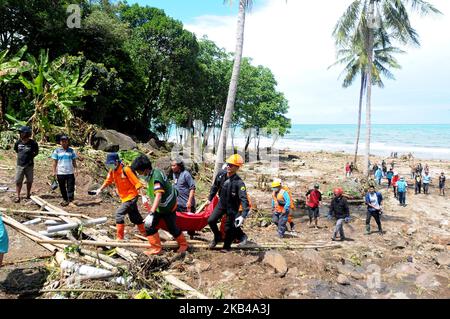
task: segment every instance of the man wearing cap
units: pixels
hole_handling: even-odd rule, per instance
[[[146,233],[142,217],[139,211],[138,206],[139,191],[142,190],[143,202],[146,202],[146,197],[144,191],[143,185],[130,167],[125,165],[121,162],[118,153],[108,153],[106,161],[106,165],[108,170],[108,174],[106,179],[100,188],[95,191],[96,195],[97,195],[105,188],[114,183],[117,191],[122,203],[116,211],[116,235],[118,240],[123,240],[125,231],[125,214],[129,216],[131,222],[137,226],[141,235],[146,236]]]
[[[223,251],[229,251],[231,248],[231,244],[239,235],[239,228],[243,225],[244,221],[248,216],[250,209],[245,185],[241,178],[236,174],[239,169],[244,163],[243,158],[238,154],[232,154],[226,161],[226,171],[220,171],[215,178],[214,183],[211,188],[208,200],[212,201],[216,194],[219,194],[219,201],[213,212],[208,219],[208,223],[215,237],[211,242],[209,247],[214,248],[222,239],[217,224],[224,214],[227,216],[225,227],[225,235]],[[239,215],[239,208],[242,204],[242,214]]]
[[[311,228],[312,220],[314,217],[315,226],[316,230],[318,228],[319,206],[322,199],[322,195],[320,191],[319,190],[320,186],[316,183],[313,189],[308,190],[306,194],[306,207],[308,212],[309,218],[309,225]]]
[[[75,175],[77,175],[77,162],[76,164],[77,155],[73,149],[69,145],[69,137],[63,134],[60,138],[60,143],[61,147],[56,148],[50,157],[53,159],[53,175],[57,178],[59,186],[63,200],[60,204],[62,206],[66,206],[70,204],[71,206],[75,206],[73,203],[74,198],[75,186]]]
[[[330,210],[328,215],[328,219],[332,219],[333,215],[337,220],[336,224],[335,229],[333,233],[332,240],[335,241],[339,232],[340,235],[340,240],[343,241],[346,239],[344,232],[343,225],[344,221],[348,223],[350,221],[349,208],[346,198],[343,196],[343,192],[342,188],[335,188],[333,192],[334,193],[334,197],[330,205]]]
[[[31,139],[31,128],[27,126],[24,126],[19,129],[20,139],[14,144],[14,149],[17,154],[17,161],[15,181],[16,185],[16,190],[17,196],[14,201],[16,203],[20,203],[20,195],[23,183],[24,177],[26,177],[27,190],[27,194],[26,198],[29,199],[31,194],[31,190],[33,181],[34,165],[34,158],[39,154],[39,148],[37,142]]]

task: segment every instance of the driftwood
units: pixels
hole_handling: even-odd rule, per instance
[[[187,291],[190,293],[188,294],[195,296],[200,299],[209,299],[207,296],[201,293],[184,282],[172,275],[167,274],[169,275],[164,275],[164,279],[169,283],[174,286],[182,290]]]

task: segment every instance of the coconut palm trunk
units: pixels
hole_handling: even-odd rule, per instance
[[[360,96],[359,100],[358,117],[357,135],[356,138],[355,150],[354,161],[355,165],[357,165],[357,157],[359,145],[361,128],[362,108],[366,82],[365,84],[365,74],[363,71],[361,74],[361,81]]]
[[[374,1],[376,0],[371,0],[369,5],[368,18],[369,23],[367,41],[367,54],[368,58],[367,73],[367,85],[366,108],[366,145],[364,165],[364,173],[367,178],[369,175],[370,147],[371,135],[371,105],[372,83],[372,76],[373,58],[374,36],[373,21],[374,23]]]
[[[242,56],[244,37],[245,18],[246,10],[247,0],[239,0],[239,7],[238,21],[237,34],[237,39],[235,52],[233,69],[228,93],[227,102],[221,130],[214,171],[214,175],[215,177],[224,161],[224,156],[226,148],[228,134],[232,119],[238,84]]]

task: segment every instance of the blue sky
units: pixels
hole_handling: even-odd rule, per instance
[[[255,0],[252,11],[247,15],[244,51],[244,55],[253,58],[255,64],[261,64],[270,68],[277,78],[279,91],[284,92],[289,101],[290,109],[288,115],[294,123],[356,123],[359,88],[357,83],[351,88],[343,89],[339,80],[340,68],[327,69],[335,60],[335,51],[331,33],[336,21],[353,0],[295,0],[286,2],[281,0]],[[396,81],[386,80],[384,89],[375,88],[373,94],[372,121],[379,124],[410,123],[450,123],[450,36],[442,36],[450,31],[450,0],[428,0],[442,11],[445,15],[435,18],[421,18],[412,14],[412,22],[421,38],[422,48],[403,48],[408,53],[397,57],[403,69],[394,71]],[[234,50],[235,43],[237,4],[232,7],[223,4],[223,0],[140,0],[127,2],[163,8],[168,15],[184,23],[185,28],[195,33],[199,37],[206,35],[220,46],[230,51]]]

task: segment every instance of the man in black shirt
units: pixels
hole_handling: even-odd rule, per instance
[[[24,178],[26,175],[27,193],[27,199],[30,198],[33,179],[34,161],[34,157],[38,155],[39,150],[38,145],[35,141],[31,139],[31,131],[30,127],[24,126],[19,129],[20,139],[14,144],[14,149],[17,154],[17,160],[16,175],[15,179],[17,196],[14,203],[19,203],[21,190]]]
[[[221,170],[217,175],[210,191],[209,200],[210,202],[218,193],[219,197],[219,201],[213,212],[208,219],[208,223],[214,235],[214,238],[208,247],[213,248],[222,240],[222,236],[217,226],[217,222],[221,219],[223,215],[227,216],[225,227],[225,234],[223,251],[227,251],[231,249],[231,244],[235,239],[240,237],[243,233],[240,229],[244,221],[248,216],[250,209],[245,185],[241,178],[236,173],[244,162],[240,155],[234,154],[226,160],[227,165],[226,170]],[[239,215],[239,208],[241,204],[243,210],[241,215]]]
[[[332,240],[335,241],[339,232],[341,242],[346,239],[344,232],[343,225],[344,222],[348,223],[350,219],[348,203],[345,197],[343,197],[343,192],[342,188],[335,188],[333,192],[335,197],[333,199],[330,206],[330,210],[328,215],[328,219],[332,219],[334,215],[337,221],[333,235]]]

